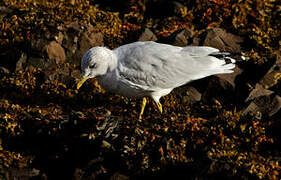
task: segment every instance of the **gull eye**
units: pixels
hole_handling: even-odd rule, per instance
[[[96,63],[93,64],[88,67],[92,69],[96,68],[97,64],[96,66]]]

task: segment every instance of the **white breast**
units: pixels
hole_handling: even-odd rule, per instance
[[[108,72],[105,76],[99,77],[97,78],[100,85],[108,92],[110,92],[122,95],[122,96],[131,97],[139,97],[150,96],[151,92],[152,91],[146,91],[145,88],[143,88],[127,81],[120,77],[118,73],[119,72],[114,71],[109,73]]]

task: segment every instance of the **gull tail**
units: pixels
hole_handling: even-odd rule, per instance
[[[232,73],[234,72],[235,64],[240,61],[244,61],[245,59],[245,57],[237,54],[232,54],[228,52],[222,52],[216,51],[218,52],[212,52],[206,57],[209,57],[210,62],[211,62],[207,72],[210,73],[207,75],[222,74],[228,73]]]
[[[232,54],[228,52],[214,52],[208,55],[211,56],[212,56],[218,59],[223,61],[221,67],[222,73],[232,73],[234,68],[235,68],[235,63],[238,62],[245,61],[246,59],[243,55],[239,54]]]
[[[232,54],[228,52],[214,52],[210,54],[209,55],[217,58],[221,60],[224,60],[226,64],[234,63],[242,61],[244,61],[247,59],[243,56],[243,52],[241,56],[241,54]]]
[[[228,52],[220,52],[218,49],[206,46],[189,46],[183,48],[183,52],[187,52],[189,56],[190,56],[195,60],[196,64],[194,67],[195,71],[194,76],[191,77],[190,73],[193,69],[190,70],[188,75],[190,79],[194,80],[198,79],[217,74],[233,73],[234,72],[235,64],[236,63],[240,61],[244,61],[245,57],[240,54],[232,54]]]

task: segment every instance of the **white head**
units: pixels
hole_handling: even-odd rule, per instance
[[[82,78],[78,84],[77,83],[77,88],[78,90],[87,79],[105,75],[110,69],[111,66],[114,61],[113,60],[113,52],[110,50],[104,47],[93,47],[86,52],[82,58],[81,62]]]

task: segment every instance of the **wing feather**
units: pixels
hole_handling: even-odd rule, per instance
[[[218,51],[217,49],[209,47],[200,47],[190,46],[185,48],[152,42],[137,42],[122,46],[114,50],[117,55],[119,64],[118,66],[120,75],[129,83],[144,89],[152,91],[163,89],[168,89],[178,87],[191,81],[215,74],[224,73],[229,73],[233,67],[228,66],[222,67],[226,64],[224,61],[207,55]]]

